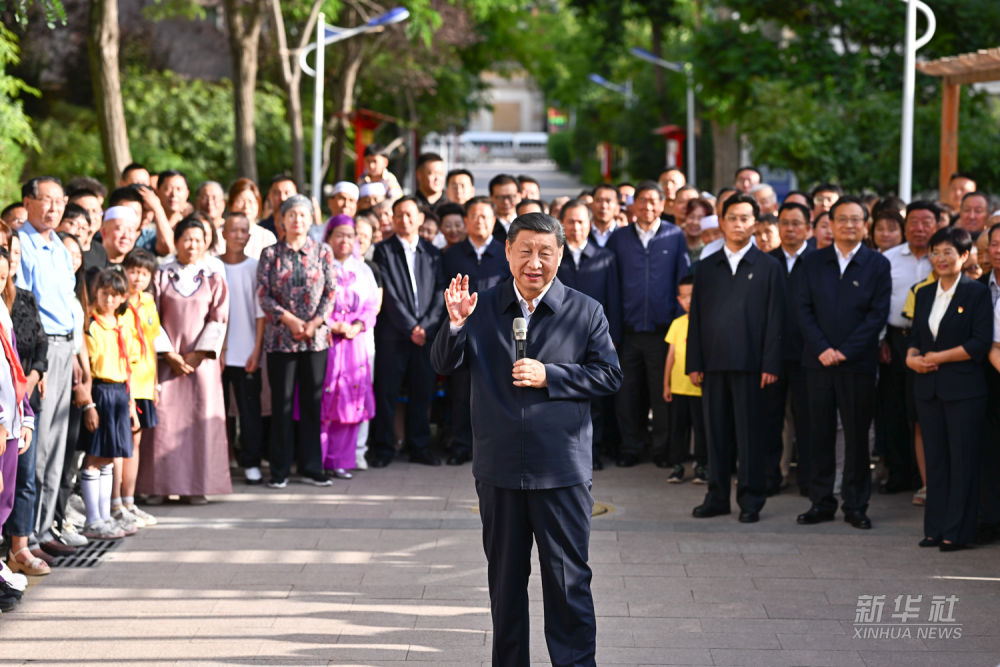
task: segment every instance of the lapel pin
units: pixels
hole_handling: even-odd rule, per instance
[[[958,306],[957,311],[960,315],[961,314],[964,312],[964,308],[962,306]]]
[[[852,284],[856,287],[859,287],[859,283],[856,279]]]
[[[751,280],[753,277],[753,273],[749,273],[748,276],[748,280]]]

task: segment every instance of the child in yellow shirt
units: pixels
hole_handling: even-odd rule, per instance
[[[707,446],[701,400],[701,388],[693,384],[685,371],[689,318],[688,314],[693,291],[693,276],[686,276],[679,281],[677,301],[686,313],[672,321],[665,339],[669,346],[664,372],[664,400],[672,404],[670,414],[671,428],[669,446],[672,469],[667,481],[672,484],[684,481],[684,463],[688,457],[691,434],[694,433],[695,453],[694,484],[706,484]]]

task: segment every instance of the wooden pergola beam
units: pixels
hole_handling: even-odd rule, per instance
[[[959,113],[959,109],[961,94],[961,84],[954,82],[949,76],[942,80],[942,103],[939,172],[939,196],[943,198],[947,191],[951,175],[958,171]]]

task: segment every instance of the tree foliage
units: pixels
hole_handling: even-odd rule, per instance
[[[38,91],[24,83],[24,81],[8,73],[8,67],[17,65],[20,60],[20,52],[16,36],[4,27],[0,25],[0,154],[3,158],[0,162],[0,201],[9,201],[17,196],[19,191],[20,175],[26,161],[26,149],[38,148],[38,141],[20,100],[21,94],[38,95]]]

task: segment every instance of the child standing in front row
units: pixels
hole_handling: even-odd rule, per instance
[[[707,446],[701,400],[701,388],[693,384],[685,371],[690,305],[693,291],[693,276],[686,276],[679,281],[677,299],[685,314],[672,321],[665,339],[669,346],[664,373],[664,400],[671,403],[670,461],[673,467],[667,481],[671,483],[681,483],[684,479],[683,462],[687,459],[692,430],[694,434],[695,452],[694,484],[706,484]]]
[[[111,500],[113,484],[113,463],[115,458],[130,458],[132,454],[132,430],[138,427],[138,420],[128,387],[133,359],[138,356],[137,334],[131,315],[125,317],[128,286],[125,278],[118,269],[104,269],[97,276],[93,286],[95,298],[85,332],[85,338],[93,379],[93,402],[83,408],[83,424],[93,435],[87,449],[81,474],[81,490],[86,510],[86,523],[82,534],[89,539],[110,540],[122,538],[126,533],[111,518]]]
[[[132,317],[132,329],[137,334],[139,353],[132,365],[130,395],[135,404],[140,429],[132,433],[133,453],[131,458],[123,459],[123,471],[120,497],[116,508],[116,497],[112,496],[112,512],[117,517],[128,513],[138,528],[156,525],[157,518],[135,505],[134,497],[139,466],[140,444],[144,431],[155,428],[158,423],[156,408],[157,370],[157,358],[153,343],[160,334],[160,322],[153,295],[146,291],[157,268],[156,258],[148,251],[138,248],[129,252],[125,257],[122,264],[127,279],[129,292],[127,300],[128,311],[124,317]]]

